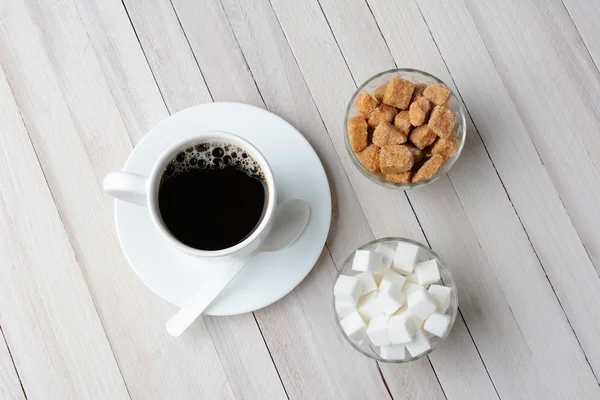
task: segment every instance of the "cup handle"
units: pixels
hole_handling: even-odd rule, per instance
[[[112,172],[105,176],[103,183],[103,190],[108,194],[120,200],[145,207],[147,206],[147,198],[148,178],[138,174],[126,172]]]

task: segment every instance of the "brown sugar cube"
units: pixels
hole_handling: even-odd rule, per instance
[[[366,115],[370,114],[375,108],[378,104],[377,100],[365,91],[361,91],[356,99],[356,103],[358,111],[363,114]]]
[[[391,124],[385,121],[381,121],[377,126],[374,131],[372,139],[373,144],[382,147],[388,145],[397,144],[401,144],[405,143],[407,139],[407,135],[401,132],[398,128]]]
[[[421,97],[423,97],[423,92],[427,86],[425,83],[417,83],[416,85],[415,83],[415,88],[411,99],[411,103],[415,102],[417,100]]]
[[[381,85],[375,89],[374,94],[375,99],[379,102],[382,102],[386,90],[387,84],[387,83]]]
[[[439,137],[444,138],[448,138],[453,132],[454,127],[456,122],[456,114],[446,107],[438,105],[434,107],[428,124],[431,130],[435,132]]]
[[[408,143],[404,145],[410,150],[413,155],[414,160],[414,164],[417,164],[421,162],[425,157],[425,153],[421,150],[412,144]]]
[[[406,147],[402,145],[389,145],[381,148],[379,163],[381,171],[385,174],[400,173],[410,171],[414,164],[414,159],[411,151]]]
[[[414,126],[421,126],[425,121],[431,109],[431,104],[428,100],[423,97],[421,97],[410,105],[409,111],[410,123]]]
[[[387,85],[383,99],[383,103],[402,109],[407,109],[410,103],[415,85],[413,82],[399,77],[393,77]]]
[[[377,173],[380,168],[379,158],[380,160],[380,149],[376,145],[372,144],[367,146],[364,150],[356,154],[359,160],[364,167],[368,170],[373,173]]]
[[[398,111],[395,108],[385,104],[380,104],[372,111],[370,116],[368,122],[369,127],[375,128],[380,122],[384,121],[390,123],[392,122]]]
[[[412,171],[408,171],[406,172],[401,173],[385,174],[383,178],[391,182],[398,183],[411,183],[412,175]]]
[[[368,135],[367,128],[367,123],[364,117],[360,116],[354,116],[348,121],[347,132],[351,148],[355,152],[359,152],[365,149],[367,146],[368,141],[367,140]]]
[[[407,135],[412,127],[410,120],[409,112],[407,111],[401,111],[395,116],[394,121],[394,126],[396,126],[403,133]]]
[[[422,150],[433,143],[437,137],[435,133],[430,129],[428,124],[414,128],[410,133],[409,140],[418,148]]]
[[[442,156],[444,160],[448,160],[454,156],[458,152],[459,142],[458,136],[453,132],[448,138],[440,138],[432,145],[431,150],[431,154],[438,154]]]
[[[423,96],[428,100],[437,105],[443,105],[443,106],[447,105],[451,95],[450,89],[446,85],[442,84],[434,84],[427,86],[423,92]]]
[[[427,160],[415,174],[412,179],[413,183],[419,182],[430,178],[437,174],[441,169],[445,161],[443,157],[438,154],[434,154],[431,158]]]

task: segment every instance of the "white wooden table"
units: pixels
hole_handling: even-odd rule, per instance
[[[484,399],[599,399],[600,369],[600,3],[595,0],[456,0],[448,1],[350,0],[0,0],[0,399],[8,399]],[[163,325],[176,309],[150,292],[133,273],[119,249],[113,222],[113,201],[100,190],[103,175],[122,166],[132,148],[153,125],[180,109],[211,101],[237,101],[266,108],[293,123],[313,145],[325,165],[333,192],[334,217],[327,245],[313,271],[295,291],[270,307],[243,316],[204,318],[180,339],[168,337]],[[430,356],[408,365],[379,364],[360,355],[343,340],[332,318],[330,302],[332,277],[350,251],[372,238],[392,235],[408,237],[428,244],[450,264],[459,288],[460,315],[447,342]],[[346,103],[358,85],[377,72],[397,66],[427,70],[452,85],[468,109],[468,137],[465,151],[448,176],[428,187],[406,193],[379,188],[358,173],[344,150],[342,126]]]

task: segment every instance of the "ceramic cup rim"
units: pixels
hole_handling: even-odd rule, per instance
[[[174,143],[163,152],[156,162],[149,177],[148,192],[147,200],[151,218],[155,226],[172,245],[185,252],[200,257],[222,257],[235,254],[248,246],[260,237],[267,227],[273,217],[277,202],[275,182],[271,167],[266,159],[260,151],[248,141],[232,133],[214,130],[207,130],[185,138]],[[241,147],[257,161],[263,172],[267,186],[268,196],[266,209],[262,220],[249,236],[236,245],[221,250],[201,250],[187,245],[175,237],[166,226],[161,216],[158,205],[158,192],[164,171],[169,162],[180,152],[190,146],[203,142],[211,141],[221,141]]]

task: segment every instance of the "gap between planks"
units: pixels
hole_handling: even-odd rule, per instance
[[[2,336],[2,339],[13,368],[14,372],[19,384],[19,386],[24,397],[27,400],[27,395],[22,382],[21,377],[18,370],[13,356],[9,345],[3,331],[1,325],[0,327],[0,336]],[[9,390],[8,387],[7,390]],[[1,343],[0,346],[1,348]]]

